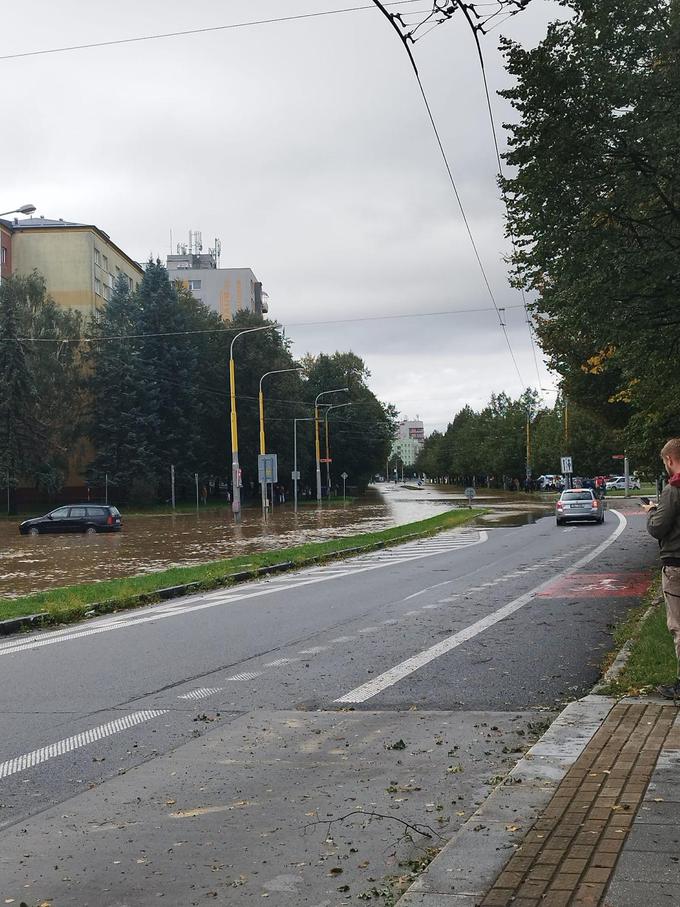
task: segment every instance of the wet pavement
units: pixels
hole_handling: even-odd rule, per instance
[[[11,597],[76,583],[104,580],[190,565],[253,552],[379,530],[431,517],[468,502],[460,490],[445,486],[407,487],[383,484],[371,488],[366,495],[346,504],[317,505],[306,503],[295,513],[290,503],[276,508],[265,524],[258,508],[244,509],[241,524],[235,524],[230,508],[202,510],[198,513],[124,516],[124,529],[121,533],[93,535],[20,536],[14,521],[0,523],[0,596]],[[476,522],[481,526],[505,526],[531,523],[545,514],[547,505],[523,495],[480,490],[475,501],[476,506],[493,508],[491,512]]]

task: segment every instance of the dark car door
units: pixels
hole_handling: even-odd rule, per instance
[[[100,529],[106,527],[108,513],[106,508],[95,506],[88,506],[86,509],[87,515],[87,519],[86,521],[88,526],[95,526]]]
[[[68,520],[69,507],[60,507],[48,514],[41,522],[39,528],[41,532],[60,532],[65,531]]]
[[[70,512],[67,522],[66,531],[73,532],[84,532],[86,528],[86,508],[83,506],[75,506],[70,508]]]

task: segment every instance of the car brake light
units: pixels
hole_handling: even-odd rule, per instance
[[[112,515],[109,515],[107,519],[107,525],[113,525],[114,520]]]
[[[563,505],[562,502],[558,501],[556,506],[558,510],[562,510],[563,509]]]
[[[597,509],[599,505],[599,503],[597,500],[593,500],[592,505],[592,507],[593,509]]]

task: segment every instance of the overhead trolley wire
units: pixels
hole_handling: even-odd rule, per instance
[[[489,89],[485,63],[477,26],[473,22],[466,6],[461,0],[455,0],[463,12],[470,28],[475,42],[479,62],[495,153],[500,177],[504,176],[502,160],[499,147],[498,136]],[[539,386],[540,388],[542,381],[537,358],[533,324],[530,319],[524,288],[520,288],[520,292],[530,339],[532,354]],[[510,226],[509,233],[512,246],[516,252],[516,239]],[[507,201],[503,192],[503,203],[507,210]],[[511,12],[510,16],[516,14]]]
[[[218,32],[271,24],[313,19],[322,17],[374,9],[373,3],[363,5],[285,16],[268,18],[228,24],[131,37],[35,50],[0,55],[0,61],[70,52],[165,39]],[[412,4],[418,0],[391,0],[386,6],[400,6]],[[411,11],[420,14],[427,10]]]
[[[405,49],[411,63],[428,115],[448,176],[457,203],[487,291],[497,315],[514,367],[522,387],[524,383],[508,334],[501,312],[492,289],[462,202],[457,185],[432,112],[415,60],[407,39],[399,27],[395,17],[386,9],[386,5],[378,0],[373,0],[374,3],[392,25]]]

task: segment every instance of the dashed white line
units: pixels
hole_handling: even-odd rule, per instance
[[[359,634],[368,635],[379,631],[380,628],[377,626],[371,626],[358,630]]]
[[[304,655],[314,655],[319,654],[322,652],[327,651],[328,646],[318,646],[312,647],[308,649],[303,650],[299,650],[299,654]]]
[[[247,681],[254,679],[262,675],[264,673],[261,671],[254,671],[250,672],[242,672],[227,678],[228,681],[240,682]]]
[[[49,760],[138,725],[168,713],[168,710],[144,710],[127,715],[86,731],[61,740],[31,752],[23,754],[0,764],[0,780],[43,763]]]
[[[219,692],[222,692],[223,688],[198,688],[176,697],[181,700],[199,700],[213,695]]]
[[[282,666],[291,662],[290,658],[283,657],[273,661],[265,663],[264,667],[275,667]]]
[[[335,638],[330,641],[332,643],[343,643],[356,640],[356,636],[352,635],[347,635],[345,636],[340,636]]]

